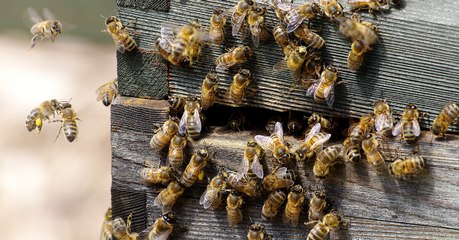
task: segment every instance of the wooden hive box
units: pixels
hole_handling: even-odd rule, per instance
[[[394,109],[401,112],[407,103],[414,102],[422,112],[429,114],[420,123],[426,130],[444,104],[452,101],[459,102],[459,88],[456,83],[459,76],[459,3],[449,0],[430,2],[404,0],[402,9],[393,9],[378,21],[381,40],[365,57],[364,67],[355,74],[346,69],[346,58],[351,44],[339,35],[334,24],[324,23],[321,34],[328,43],[322,58],[340,69],[342,79],[350,82],[337,88],[335,104],[330,108],[305,96],[304,90],[296,90],[287,95],[292,82],[290,73],[273,73],[272,66],[282,59],[282,52],[273,39],[261,44],[250,64],[246,65],[254,74],[257,92],[244,100],[242,105],[279,111],[295,110],[307,113],[316,112],[337,117],[358,117],[373,110],[373,101],[382,97],[387,98]],[[140,50],[124,54],[118,53],[118,76],[121,97],[116,100],[111,109],[112,130],[112,199],[113,215],[125,218],[133,212],[132,230],[138,232],[151,225],[160,214],[160,210],[153,206],[153,200],[161,189],[148,187],[141,183],[137,171],[145,166],[145,159],[164,166],[166,152],[157,153],[149,146],[153,124],[162,124],[168,115],[169,108],[165,98],[170,94],[182,95],[199,94],[201,83],[207,72],[214,67],[213,60],[225,51],[224,47],[212,45],[204,48],[199,62],[196,66],[179,68],[166,63],[159,56],[150,52],[162,26],[181,25],[198,18],[207,26],[213,7],[229,8],[235,5],[237,1],[165,0],[117,0],[119,14],[122,20],[136,23],[128,27],[138,33],[134,36]],[[387,174],[379,174],[362,163],[357,166],[341,165],[333,169],[332,176],[323,183],[331,199],[351,224],[337,233],[341,239],[407,239],[411,238],[432,239],[459,239],[459,138],[451,134],[447,141],[435,141],[430,145],[430,135],[424,130],[418,142],[420,152],[427,160],[427,170],[421,175],[409,181],[396,181]],[[194,184],[173,207],[179,221],[170,239],[245,239],[250,221],[259,222],[262,199],[247,199],[243,222],[236,228],[227,227],[225,207],[214,211],[202,209],[198,200],[205,188],[205,184]],[[209,163],[208,172],[211,178],[219,166],[235,170],[240,162],[245,142],[261,131],[230,132],[220,128],[214,129],[192,145],[195,149],[211,143],[211,148],[216,154]],[[275,239],[304,239],[311,228],[302,225],[296,228],[283,225],[280,217],[271,223],[265,223],[267,232]],[[304,186],[316,186],[316,181],[311,174],[311,164],[299,164],[300,179]],[[222,90],[229,88],[235,69],[218,73]],[[385,149],[392,155],[397,148],[399,154],[408,154],[412,150],[392,140]],[[233,38],[227,25],[226,34],[228,47],[241,43],[239,37]],[[270,30],[275,23],[275,16],[270,12],[266,20]],[[227,98],[219,98],[216,102],[222,105],[233,105]],[[272,170],[271,162],[266,159],[266,170]],[[298,144],[298,140],[289,137],[288,141]],[[300,222],[308,220],[303,213]],[[458,127],[451,127],[452,132],[459,131]],[[248,38],[244,43],[251,45]],[[364,14],[367,20],[372,17]]]

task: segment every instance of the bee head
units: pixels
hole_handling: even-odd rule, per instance
[[[246,69],[240,69],[238,72],[239,74],[246,78],[252,77],[251,76],[250,70]]]
[[[413,110],[418,108],[414,105],[415,104],[410,103],[406,106],[406,109],[412,109]]]
[[[219,8],[214,8],[213,11],[214,16],[215,15],[219,15],[223,13],[225,11],[223,9]]]
[[[53,31],[54,31],[60,34],[62,30],[62,24],[58,21],[54,21],[54,23],[52,27]]]
[[[439,124],[434,122],[432,126],[431,127],[431,131],[434,135],[438,135],[437,136],[441,134],[440,129],[439,131],[440,127]]]
[[[257,224],[253,223],[255,224],[250,225],[250,230],[257,232],[265,231],[264,230],[264,225],[260,224]]]
[[[164,220],[165,221],[170,224],[172,224],[176,223],[176,219],[174,214],[170,212],[166,214],[161,215],[163,216],[162,217]]]
[[[119,19],[115,16],[111,16],[105,20],[105,24],[108,25],[113,22],[119,22]]]
[[[212,82],[210,83],[217,84],[219,82],[219,78],[217,74],[212,72],[209,72],[206,76],[206,78],[210,80]]]
[[[326,67],[326,70],[336,73],[338,71],[337,68],[333,67],[335,66],[329,65]]]
[[[199,149],[196,154],[197,154],[198,157],[196,159],[197,162],[201,162],[206,160],[207,159],[209,155],[208,156],[208,151],[205,149]]]
[[[247,146],[250,147],[257,147],[257,145],[258,145],[256,141],[252,140],[251,140],[247,142]]]
[[[297,161],[301,161],[305,160],[306,156],[302,151],[296,150],[295,153],[295,157]]]

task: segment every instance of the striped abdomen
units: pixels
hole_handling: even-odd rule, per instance
[[[184,151],[183,147],[172,147],[172,144],[169,149],[168,156],[168,160],[171,167],[172,168],[176,170],[180,169],[181,165],[182,166],[184,158]]]
[[[34,108],[29,114],[26,118],[26,127],[29,132],[30,132],[36,128],[37,128],[38,132],[42,131],[41,130],[42,124],[42,115],[39,109],[38,108]]]
[[[406,143],[410,144],[415,143],[416,139],[416,137],[413,131],[413,122],[411,121],[404,121],[402,124],[402,136]]]
[[[187,121],[186,125],[187,133],[192,139],[195,139],[199,137],[200,133],[201,132],[197,130],[197,124],[194,120],[193,114],[189,114],[187,117]]]
[[[268,220],[276,216],[279,208],[282,205],[286,198],[286,194],[281,190],[279,189],[270,193],[265,201],[263,206],[262,209],[261,216],[264,220]]]
[[[404,161],[406,161],[405,167],[407,175],[408,174],[412,175],[420,173],[425,167],[425,162],[424,158],[420,157],[411,157],[413,158],[408,158]]]
[[[372,150],[374,151],[369,152],[365,152],[365,153],[367,160],[371,165],[373,167],[378,170],[386,169],[385,168],[385,162],[383,157],[380,152],[376,149]]]
[[[345,156],[346,160],[354,162],[359,162],[361,158],[361,156],[359,148],[355,145],[350,144],[349,146],[346,146],[344,154],[345,154]]]
[[[185,58],[184,54],[187,46],[189,44],[182,38],[178,38],[172,43],[171,50],[171,54],[170,54],[168,59],[169,61],[170,62],[175,65],[179,65],[182,64],[182,63]]]
[[[316,162],[320,162],[325,165],[329,165],[333,163],[338,157],[340,152],[340,148],[336,146],[330,146],[322,151],[317,157],[317,158]]]
[[[126,32],[122,32],[116,35],[112,35],[117,38],[115,40],[122,43],[124,47],[127,51],[132,51],[135,47],[136,49],[136,43],[134,39],[127,33]]]
[[[230,227],[233,227],[241,222],[243,217],[241,209],[240,210],[239,206],[231,207],[227,206],[226,209],[228,221]]]
[[[158,151],[159,151],[165,147],[167,145],[168,145],[174,133],[165,132],[167,133],[165,133],[161,130],[155,134],[150,141],[150,146],[154,149]]]
[[[444,107],[437,117],[435,119],[432,125],[432,132],[436,135],[444,135],[447,130],[449,126],[459,115],[459,105],[455,103],[453,103]]]
[[[307,237],[307,240],[322,240],[326,238],[330,231],[328,227],[321,222],[318,222],[314,227],[309,233]]]
[[[66,138],[69,142],[73,142],[77,136],[78,132],[77,123],[76,125],[76,120],[72,119],[70,120],[64,120],[63,124],[63,128],[64,134]]]

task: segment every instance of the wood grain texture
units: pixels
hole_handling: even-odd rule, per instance
[[[170,4],[171,0],[118,0],[116,1],[118,6],[130,7],[144,9],[155,10],[164,11],[168,11],[170,7]]]
[[[365,18],[377,23],[380,29],[380,42],[365,57],[365,62],[361,71],[354,73],[347,69],[346,60],[350,45],[349,41],[338,34],[336,24],[325,22],[320,34],[327,42],[323,57],[327,62],[340,68],[342,78],[350,83],[337,87],[335,104],[332,109],[323,104],[317,103],[305,95],[305,90],[297,89],[288,94],[293,82],[289,72],[277,73],[272,71],[272,66],[283,58],[281,50],[272,39],[262,44],[255,52],[253,59],[245,66],[253,72],[257,92],[243,101],[242,105],[266,108],[282,111],[291,109],[307,112],[318,112],[336,116],[348,116],[357,117],[371,110],[374,100],[386,97],[394,109],[401,113],[407,103],[412,102],[429,115],[420,124],[427,129],[444,104],[451,101],[459,101],[459,89],[455,81],[459,76],[459,19],[457,11],[458,2],[445,0],[433,2],[405,0],[403,9],[393,9],[376,21],[366,14]],[[135,31],[140,33],[135,37],[141,49],[151,49],[155,40],[159,35],[160,26],[176,26],[184,24],[191,20],[199,19],[207,26],[213,7],[229,8],[235,5],[236,1],[191,1],[172,1],[169,12],[143,11],[119,5],[119,15],[126,20],[136,20]],[[252,45],[249,37],[242,43],[240,37],[232,38],[229,24],[226,30],[227,39],[226,46],[209,46],[204,48],[199,63],[194,67],[181,67],[170,66],[168,77],[170,93],[179,95],[198,94],[203,79],[207,72],[215,67],[213,62],[217,56],[225,52],[225,48],[231,47],[241,43]],[[152,84],[151,76],[135,80],[135,84],[131,86],[133,79],[120,78],[121,95],[138,97],[138,88],[149,89]],[[221,79],[220,88],[227,90],[238,67],[226,72],[217,72]],[[271,10],[266,18],[269,30],[278,22]],[[150,66],[139,65],[137,70],[139,78],[148,73]],[[232,106],[227,94],[223,94],[216,102]],[[452,131],[458,131],[458,127],[453,127]],[[162,81],[165,79],[156,79],[153,81]]]
[[[430,135],[423,132],[419,144],[419,154],[427,159],[427,170],[415,178],[403,181],[394,179],[385,172],[379,173],[368,167],[365,160],[355,165],[341,164],[334,167],[329,178],[320,183],[327,191],[330,199],[344,215],[345,220],[350,221],[350,225],[337,232],[341,239],[459,239],[459,204],[457,200],[459,193],[459,164],[457,160],[459,139],[458,135],[450,135],[447,141],[434,141],[430,146]],[[112,131],[112,189],[146,194],[146,206],[147,226],[151,225],[160,214],[159,209],[153,206],[153,200],[162,188],[146,186],[139,181],[138,170],[145,166],[144,160],[152,161],[156,165],[165,165],[166,152],[155,153],[149,146],[149,140],[153,134],[147,130],[149,126],[160,123],[167,118],[161,101],[121,97],[112,107],[113,124]],[[261,222],[260,213],[263,199],[246,199],[243,224],[235,228],[228,227],[226,223],[226,213],[223,206],[215,211],[205,210],[199,205],[199,198],[205,189],[205,183],[196,183],[182,196],[173,209],[178,219],[177,227],[170,239],[244,239],[250,222],[248,215],[255,222]],[[217,168],[223,166],[234,171],[240,163],[246,142],[256,134],[267,134],[259,131],[229,132],[218,127],[212,127],[211,132],[191,144],[194,149],[207,146],[214,156],[209,162],[205,172],[209,178],[213,177]],[[282,224],[281,215],[271,223],[265,223],[268,232],[276,239],[304,239],[310,228],[303,226],[292,228]],[[305,187],[318,185],[312,174],[312,163],[300,163],[298,167],[301,182]],[[398,140],[392,140],[387,142],[382,150],[388,155],[409,155],[413,149],[402,145]],[[266,172],[273,168],[272,160],[269,156],[262,161]],[[294,150],[300,141],[290,136],[285,139],[292,144]],[[135,124],[117,124],[118,119]],[[306,214],[302,214],[301,222],[306,221]],[[140,121],[139,116],[135,114],[141,112],[143,116]],[[133,127],[141,122],[144,127]],[[387,158],[387,163],[393,160]]]

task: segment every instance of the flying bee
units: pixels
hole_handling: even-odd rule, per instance
[[[217,8],[215,8],[211,17],[210,22],[209,32],[209,36],[212,42],[217,45],[221,45],[224,43],[225,39],[224,26],[226,25],[227,17],[227,12],[221,9]]]
[[[150,141],[150,146],[157,151],[161,151],[165,146],[169,144],[171,139],[177,132],[179,130],[179,126],[174,118],[172,118],[165,121],[162,126],[155,130],[155,134],[153,136]]]
[[[119,52],[123,53],[126,51],[130,51],[134,50],[137,46],[135,40],[131,37],[119,18],[115,16],[111,16],[111,17],[105,19],[106,30],[102,30],[105,32],[109,33],[114,41]]]
[[[362,9],[368,9],[369,13],[373,14],[374,11],[388,11],[392,5],[395,5],[395,2],[391,0],[348,0],[347,3],[352,11],[358,11]]]
[[[201,205],[206,209],[217,209],[220,205],[222,201],[222,192],[226,187],[226,183],[224,177],[221,175],[217,175],[217,176],[213,178],[200,198],[199,203]]]
[[[278,210],[285,200],[286,199],[286,195],[283,190],[279,189],[272,191],[264,202],[262,209],[261,216],[263,220],[269,220],[273,218],[277,215],[278,211]]]
[[[186,46],[184,54],[185,58],[185,63],[188,63],[190,66],[195,64],[198,60],[199,57],[201,53],[201,49],[203,44],[206,43],[211,40],[208,33],[205,33],[202,28],[200,21],[192,21],[188,26],[192,26],[190,27],[193,28],[193,32],[189,38],[189,41],[187,46]],[[176,41],[179,41],[181,36],[181,32],[177,36]],[[187,27],[187,26],[186,24],[185,27]]]
[[[253,53],[252,49],[251,49],[247,46],[239,46],[228,50],[228,52],[221,55],[217,58],[215,62],[217,66],[216,65],[216,69],[226,70],[231,67],[237,64],[241,64],[247,62],[251,57]]]
[[[293,32],[296,37],[297,37],[306,43],[310,48],[315,49],[320,49],[324,47],[325,45],[325,41],[323,38],[308,27],[307,24],[303,23]]]
[[[247,142],[247,146],[244,151],[244,154],[241,165],[241,169],[238,173],[238,180],[241,180],[244,176],[251,180],[255,180],[262,179],[264,175],[263,172],[263,167],[260,162],[260,158],[262,157],[262,150],[256,141],[251,140]]]
[[[59,33],[60,35],[62,30],[62,25],[60,21],[56,20],[53,13],[49,9],[45,8],[43,10],[43,15],[46,20],[43,20],[39,14],[32,8],[28,8],[27,10],[30,20],[35,24],[31,27],[30,31],[33,36],[30,44],[30,48],[34,47],[38,39],[42,40],[46,38],[50,38],[53,43]]]
[[[373,130],[375,123],[374,117],[372,115],[368,114],[369,115],[365,115],[360,118],[358,123],[354,124],[349,127],[349,134],[350,140],[353,144],[358,145],[359,145],[365,136]]]
[[[411,144],[415,142],[417,137],[419,136],[421,132],[419,123],[418,121],[420,114],[416,106],[415,105],[410,103],[406,107],[403,113],[402,118],[395,126],[392,131],[392,136],[397,136],[401,134],[402,138],[404,139],[406,143]]]
[[[293,186],[296,176],[295,172],[293,170],[289,170],[285,167],[280,167],[282,168],[277,168],[272,172],[268,175],[263,178],[262,185],[266,191],[270,192],[279,189],[284,188],[288,188],[292,186]]]
[[[260,39],[265,40],[268,36],[269,34],[264,24],[264,16],[267,10],[266,7],[257,6],[253,6],[249,11],[247,15],[247,21],[251,33],[252,41],[255,47],[259,46]]]
[[[313,126],[318,123],[320,123],[321,127],[321,131],[322,130],[326,132],[330,132],[336,128],[338,124],[337,123],[333,118],[327,118],[319,114],[315,113],[313,113],[308,119],[308,124],[309,126]]]
[[[456,103],[452,103],[445,105],[441,111],[435,119],[432,125],[431,130],[432,134],[436,136],[443,136],[441,137],[446,138],[445,134],[449,126],[459,115],[459,105]]]
[[[343,7],[339,1],[340,0],[316,0],[317,4],[319,5],[321,10],[330,20],[334,20],[337,18],[342,17],[344,16]]]
[[[374,134],[368,134],[362,142],[362,148],[366,156],[367,160],[370,164],[373,167],[378,170],[380,170],[386,167],[385,164],[384,159],[382,155],[378,149],[379,143]]]
[[[265,229],[264,225],[260,224],[255,224],[255,223],[250,225],[248,234],[247,235],[247,239],[250,240],[265,240],[270,239],[268,235],[265,231]]]
[[[214,104],[216,97],[218,89],[219,78],[217,74],[212,72],[209,72],[203,81],[201,91],[201,106],[203,110],[206,110]]]
[[[332,211],[324,216],[322,220],[319,220],[317,224],[311,229],[307,237],[307,240],[323,240],[327,237],[330,232],[335,232],[340,224],[341,222],[341,218],[339,214],[336,210],[332,210]]]
[[[350,161],[355,163],[360,161],[361,157],[360,149],[359,147],[360,145],[352,142],[350,137],[349,137],[345,139],[343,143],[343,151],[344,157],[346,161]]]
[[[280,122],[276,122],[273,133],[269,136],[257,135],[254,137],[256,142],[264,149],[266,149],[270,151],[275,159],[281,163],[286,163],[290,160],[291,156],[288,146],[285,144],[284,139],[282,126]]]
[[[392,135],[391,132],[394,125],[394,119],[391,108],[385,99],[381,100],[379,100],[375,101],[374,109],[375,121],[375,130],[378,132],[382,132],[384,136],[388,136],[388,137]]]
[[[327,206],[325,191],[324,189],[317,189],[311,194],[312,196],[309,201],[308,220],[311,221],[318,221],[322,219],[324,217],[325,213],[325,209]]]
[[[104,220],[102,224],[100,238],[100,240],[111,240],[113,239],[112,232],[113,232],[112,225],[112,210],[113,209],[109,208],[108,209],[104,216]]]
[[[245,91],[247,87],[252,81],[251,74],[250,70],[246,69],[240,69],[237,74],[234,75],[232,85],[231,83],[230,90],[230,96],[234,103],[240,104],[245,95]]]
[[[245,116],[243,112],[241,111],[236,111],[232,113],[228,120],[228,127],[234,131],[240,131],[245,128],[246,122]]]
[[[348,68],[352,71],[356,71],[359,69],[363,62],[363,56],[366,52],[368,49],[360,40],[356,40],[352,42],[351,46],[351,50],[350,50],[348,55],[347,62]]]
[[[61,110],[60,115],[61,119],[56,121],[58,121],[62,122],[62,125],[59,130],[55,140],[57,140],[57,139],[60,134],[60,133],[62,129],[66,138],[69,142],[73,142],[77,137],[78,133],[78,129],[76,121],[80,120],[77,116],[70,103],[65,103],[61,105]]]
[[[227,185],[236,190],[250,197],[256,197],[260,196],[260,190],[258,182],[258,180],[252,179],[246,179],[248,178],[244,177],[241,179],[239,179],[239,175],[236,173],[227,173],[226,181]]]
[[[272,32],[274,38],[277,43],[281,48],[283,51],[285,56],[289,55],[290,49],[288,46],[290,46],[290,39],[285,27],[281,24],[279,22],[274,28]]]
[[[313,2],[313,3],[308,2],[304,3],[290,3],[284,2],[286,3],[278,3],[277,5],[280,10],[287,12],[284,17],[284,22],[287,26],[287,32],[292,33],[304,20],[308,20],[312,19],[321,14],[320,8],[318,4]]]
[[[203,174],[203,170],[206,165],[209,158],[209,155],[206,149],[199,149],[191,158],[191,159],[184,171],[180,179],[181,184],[185,186],[186,187],[190,187],[198,180],[199,176]]]
[[[322,71],[321,75],[320,80],[313,80],[314,83],[307,89],[306,96],[314,96],[314,100],[318,102],[326,102],[329,107],[333,107],[332,106],[334,102],[335,95],[334,90],[336,85],[341,84],[337,82],[339,75],[338,69],[336,67],[329,65]]]
[[[371,44],[372,45],[378,41],[378,38],[375,29],[377,28],[368,22],[361,22],[359,15],[354,14],[350,19],[344,17],[338,18],[340,23],[339,27],[339,31],[345,36],[350,38],[352,42],[359,41],[364,47],[369,49]]]
[[[155,168],[152,166],[148,166],[150,167],[139,169],[139,174],[142,180],[149,184],[158,184],[165,185],[172,181],[174,177],[173,175],[173,171],[170,167],[164,166],[163,166],[159,168]]]
[[[186,100],[186,98],[178,96],[169,96],[167,101],[168,101],[169,104],[171,109],[171,115],[177,115],[183,112]]]
[[[232,25],[232,36],[236,36],[239,32],[245,20],[246,15],[248,14],[249,10],[251,10],[255,3],[253,0],[239,0],[236,6],[231,9],[232,11],[232,15],[231,19]]]
[[[51,114],[54,118],[56,114],[59,114],[62,109],[61,106],[62,106],[60,102],[55,99],[50,99],[52,100],[47,100],[39,104],[39,106],[33,109],[32,110],[26,118],[26,122],[25,124],[28,131],[30,132],[36,128],[39,134],[41,130],[43,125],[43,121],[46,120],[50,121]]]
[[[98,88],[96,91],[96,95],[97,95],[96,101],[102,101],[103,104],[108,107],[112,102],[112,100],[116,98],[118,95],[118,80],[116,79],[112,81],[107,83],[106,83]]]
[[[177,223],[176,222],[175,214],[171,213],[166,213],[168,214],[162,214],[161,218],[157,218],[152,226],[150,231],[149,231],[147,239],[150,240],[167,240],[170,234],[172,233],[173,229],[173,224]]]
[[[202,43],[207,40],[208,34],[203,32],[201,23],[198,21],[193,21],[185,25],[184,24],[173,38],[170,34],[166,35],[162,34],[160,38],[165,42],[170,41],[170,54],[166,54],[167,56],[167,60],[172,64],[178,66],[182,65],[185,63],[189,63],[189,65],[193,65],[197,60],[200,54],[201,50]],[[170,32],[162,29],[160,33]],[[164,48],[167,47],[166,43]]]
[[[160,208],[163,214],[170,212],[170,211],[175,203],[178,199],[183,193],[186,187],[182,185],[179,181],[175,180],[169,183],[167,187],[160,192],[154,200],[154,205]]]
[[[273,71],[277,72],[281,72],[287,70],[287,69],[291,71],[295,80],[299,78],[303,65],[307,58],[307,48],[304,46],[296,46],[295,49],[289,52],[288,56],[284,59],[277,63],[273,66]]]
[[[298,225],[299,217],[304,199],[304,191],[301,185],[296,185],[291,188],[291,189],[287,197],[287,202],[286,206],[284,210],[283,218],[283,222],[284,224],[288,223],[292,226],[295,227]]]
[[[320,152],[317,156],[317,158],[315,163],[313,167],[313,172],[315,177],[319,178],[323,178],[327,176],[329,173],[330,167],[336,164],[336,160],[340,155],[342,148],[342,146],[336,145],[325,148],[322,152]]]
[[[234,227],[241,222],[243,217],[241,209],[241,207],[243,203],[243,199],[241,195],[236,192],[233,191],[228,195],[227,200],[227,204],[226,208],[228,224],[230,227]]]
[[[303,121],[304,119],[302,115],[298,113],[292,112],[294,111],[289,111],[289,118],[287,122],[287,128],[290,133],[295,134],[299,133],[302,129],[303,131]]]
[[[167,159],[169,164],[172,169],[177,170],[182,166],[184,158],[184,150],[187,144],[187,140],[185,135],[178,133],[176,133],[172,138],[170,142]]]
[[[425,161],[423,157],[418,156],[416,157],[406,157],[402,159],[400,158],[396,160],[388,165],[388,169],[390,174],[400,178],[403,178],[408,176],[412,176],[420,173],[425,167]]]
[[[178,126],[179,126],[179,133],[183,134],[187,133],[192,139],[199,137],[202,127],[201,119],[200,115],[201,107],[198,99],[194,96],[188,96],[185,101],[184,112]]]
[[[295,156],[298,161],[303,161],[307,158],[311,158],[314,155],[315,151],[323,149],[322,148],[323,144],[329,140],[331,136],[331,134],[320,132],[321,127],[321,123],[316,123],[311,129],[307,135],[304,141],[298,148],[295,152]]]
[[[113,235],[117,238],[115,239],[124,240],[137,240],[138,238],[138,234],[136,233],[132,233],[130,228],[132,221],[132,215],[131,213],[128,217],[126,222],[121,218],[119,217],[115,218],[112,223]]]

